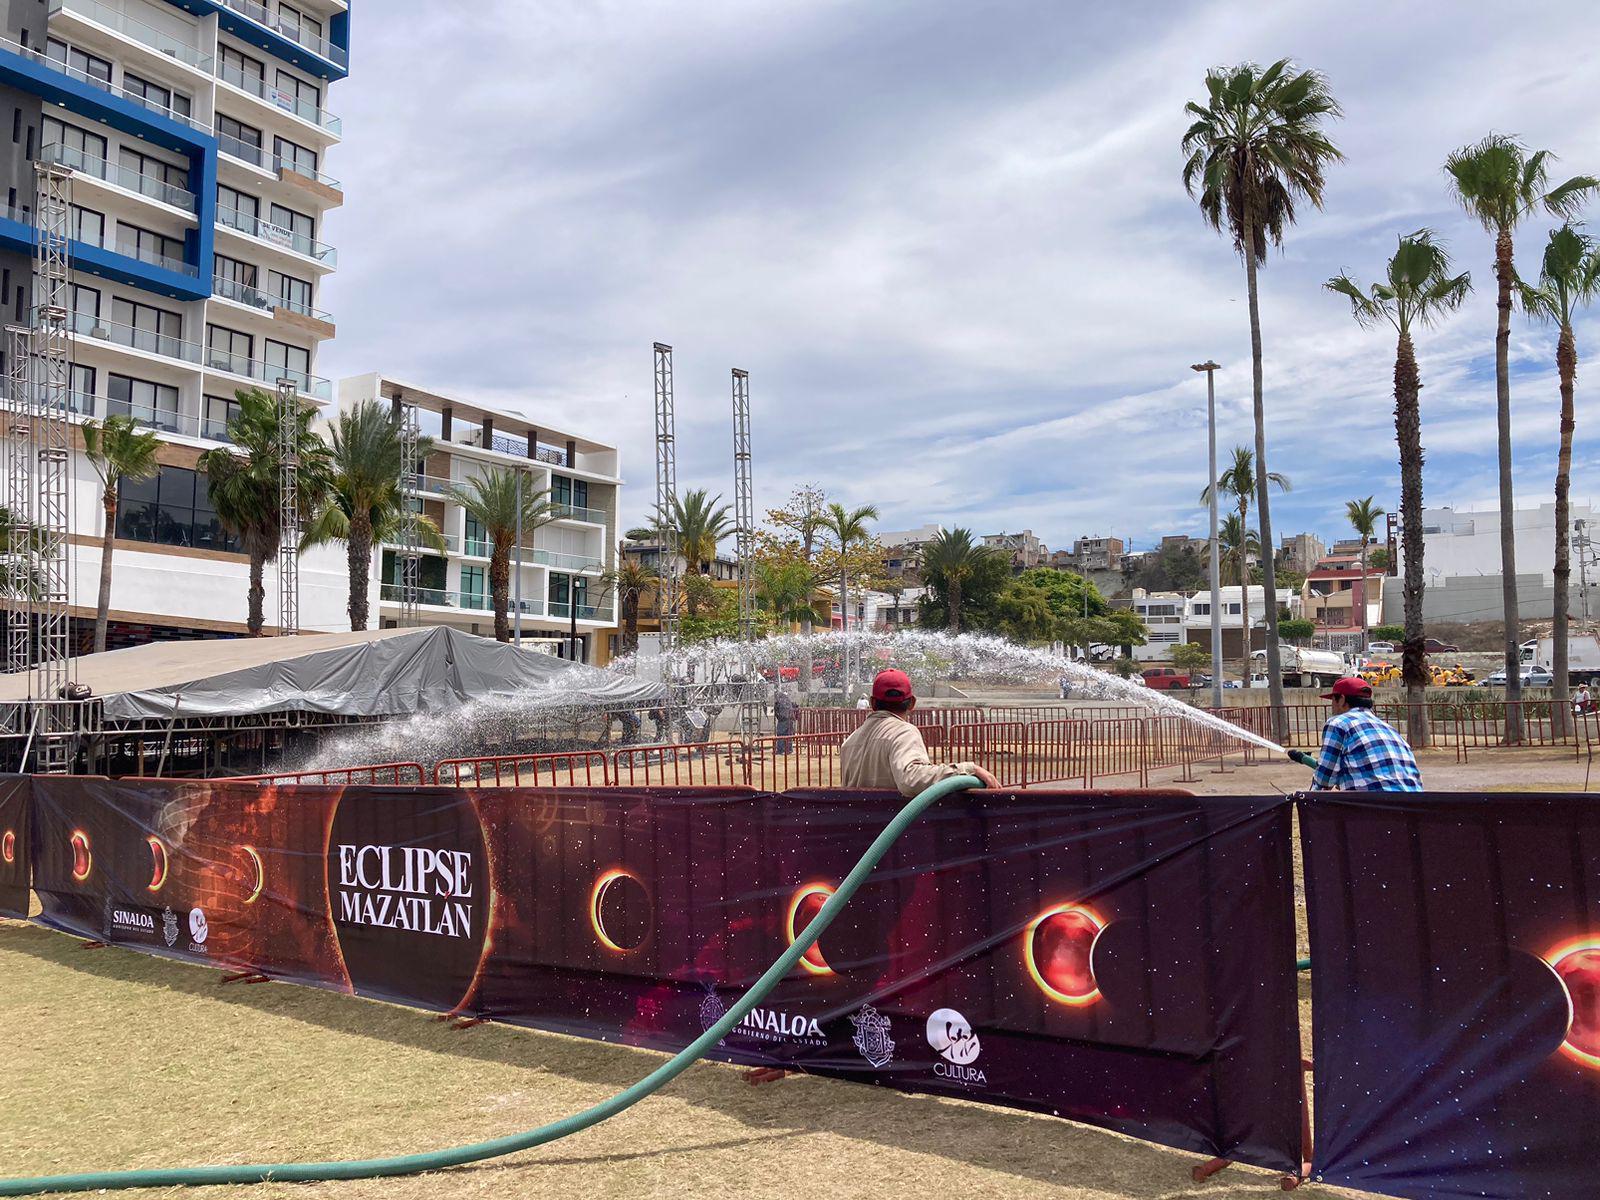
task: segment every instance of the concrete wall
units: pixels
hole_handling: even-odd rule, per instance
[[[1424,588],[1423,614],[1425,622],[1458,623],[1500,620],[1503,614],[1501,575],[1444,576]],[[1518,573],[1518,612],[1522,620],[1549,619],[1553,613],[1553,587],[1543,575]],[[1404,618],[1402,580],[1395,579],[1391,587],[1385,589],[1383,623],[1401,624]],[[1573,576],[1570,609],[1575,616],[1583,612],[1583,601],[1576,571]],[[1590,580],[1590,612],[1600,615],[1600,581]]]

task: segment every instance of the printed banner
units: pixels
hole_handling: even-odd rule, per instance
[[[1317,795],[1300,806],[1312,953],[1315,1062],[1314,1102],[1316,1174],[1330,1182],[1409,1198],[1579,1196],[1595,1193],[1589,1160],[1600,1119],[1600,811],[1590,797],[1574,795]]]
[[[0,916],[25,919],[29,912],[29,823],[31,779],[25,776],[0,776]]]
[[[707,1029],[786,947],[903,802],[885,793],[805,792],[771,796],[742,790],[341,788],[39,779],[35,794],[36,883],[48,925],[115,943],[436,1009],[674,1051]],[[1300,1161],[1300,1101],[1289,804],[1272,799],[1032,793],[951,798],[914,825],[809,955],[718,1048],[717,1057],[1052,1113],[1188,1150],[1294,1171]]]

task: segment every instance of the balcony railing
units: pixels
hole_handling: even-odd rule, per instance
[[[227,206],[218,206],[216,220],[217,224],[320,262],[331,268],[337,265],[337,251],[332,247],[319,242],[314,239]]]
[[[322,129],[335,136],[342,135],[342,119],[287,91],[267,84],[263,78],[249,75],[233,65],[219,62],[216,66],[216,77],[223,82],[257,97]]]
[[[601,510],[557,502],[552,507],[558,517],[600,524],[606,524],[606,513]]]
[[[193,193],[127,167],[104,159],[88,155],[70,146],[53,143],[41,149],[40,161],[62,165],[70,169],[191,213],[196,212],[196,199]]]
[[[38,50],[1,37],[0,47],[40,65],[59,72],[78,81],[123,98],[198,131],[209,134],[209,127],[187,115],[180,114],[143,96],[86,72]]]
[[[106,400],[106,413],[112,416],[119,415],[131,417],[137,423],[156,430],[191,437],[201,437],[203,421],[197,415],[161,409],[114,400]]]
[[[583,621],[612,621],[612,610],[610,606],[595,606],[578,604],[577,619]],[[565,602],[550,601],[547,606],[548,617],[558,619],[571,619],[570,605]]]
[[[496,452],[527,458],[527,439],[496,433],[492,437],[488,448]],[[567,457],[563,450],[541,446],[536,448],[532,461],[561,466],[568,466]],[[467,437],[461,440],[461,444],[483,448],[482,428],[471,431]]]
[[[170,57],[207,73],[211,73],[213,58],[195,47],[141,22],[122,10],[95,0],[62,0],[64,8]]]
[[[219,0],[222,5],[261,26],[308,50],[342,69],[348,69],[348,56],[346,51],[328,40],[300,26],[297,21],[283,19],[275,15],[264,5],[253,0]]]
[[[492,612],[494,603],[489,592],[465,592],[457,590],[422,588],[419,592],[419,602],[424,605],[473,611]],[[402,598],[402,588],[399,584],[383,583],[380,592],[380,600],[398,603]],[[520,610],[524,615],[541,615],[544,610],[543,601],[525,598],[521,603]],[[519,607],[513,595],[508,601],[508,612],[518,611]]]
[[[303,303],[267,293],[223,276],[214,276],[213,285],[215,295],[268,312],[281,308],[299,313],[318,320],[332,323],[331,315]]]
[[[203,365],[208,369],[245,377],[274,388],[281,378],[293,380],[301,394],[326,401],[332,399],[332,386],[329,380],[277,364],[268,363],[207,346],[204,350]]]
[[[155,354],[193,364],[200,364],[202,348],[199,344],[176,337],[160,334],[153,330],[141,329],[101,318],[88,313],[74,312],[69,315],[67,329],[73,334]]]
[[[248,164],[281,174],[285,171],[292,172],[336,190],[342,190],[342,185],[336,180],[323,174],[312,168],[276,154],[262,146],[246,142],[236,137],[217,131],[215,135],[221,151]]]
[[[597,572],[604,569],[603,560],[590,556],[554,552],[524,544],[522,558],[523,564],[545,565],[562,571],[583,572]],[[487,558],[492,555],[494,544],[491,539],[467,538],[460,553],[473,557]]]

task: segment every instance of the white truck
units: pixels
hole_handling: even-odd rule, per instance
[[[1291,646],[1283,646],[1279,648],[1284,686],[1293,687],[1330,685],[1338,679],[1352,673],[1352,668],[1344,656],[1332,651],[1299,648]],[[1252,660],[1259,667],[1265,667],[1266,650],[1259,650],[1252,653]]]
[[[1592,635],[1571,635],[1568,646],[1568,665],[1569,679],[1572,684],[1589,684],[1600,683],[1600,640]],[[1552,638],[1541,638],[1534,642],[1523,643],[1521,659],[1524,668],[1536,666],[1552,671],[1553,648],[1554,644]]]

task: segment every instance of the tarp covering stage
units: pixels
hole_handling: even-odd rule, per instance
[[[638,707],[661,699],[661,685],[611,674],[443,626],[288,637],[156,643],[76,659],[76,678],[102,700],[104,716],[114,720],[167,720],[173,717],[254,716],[283,712],[379,717],[450,711],[471,700],[522,697],[546,691],[553,702],[620,708]],[[27,678],[0,675],[0,705],[27,699]]]

